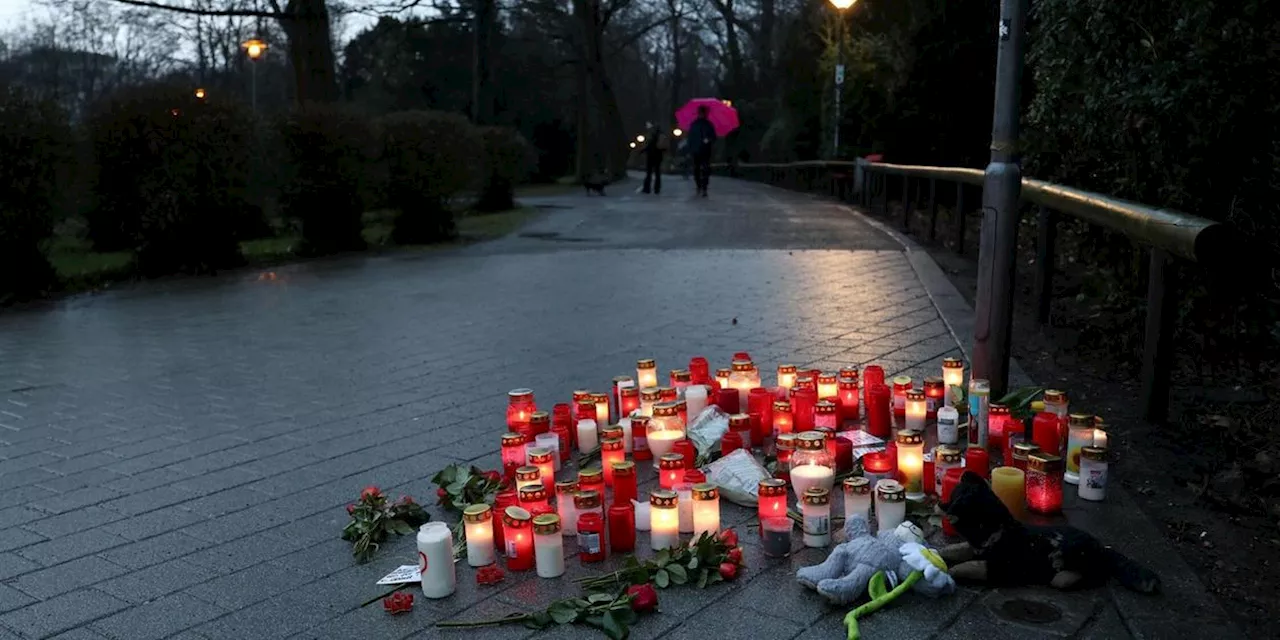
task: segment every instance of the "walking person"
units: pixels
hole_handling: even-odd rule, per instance
[[[668,146],[667,138],[661,129],[651,123],[648,123],[647,134],[644,150],[646,171],[642,192],[647,194],[652,192],[660,195],[661,189],[663,157]]]
[[[709,184],[711,159],[717,135],[714,126],[708,118],[709,110],[706,105],[699,105],[697,109],[697,117],[690,126],[687,136],[690,153],[693,157],[695,185],[699,196],[706,197]]]

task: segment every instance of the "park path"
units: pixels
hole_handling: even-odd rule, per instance
[[[716,180],[709,200],[693,199],[691,183],[674,178],[657,198],[614,187],[604,199],[572,194],[533,201],[545,214],[517,235],[465,249],[321,261],[277,268],[272,279],[248,271],[217,278],[149,283],[0,314],[0,638],[44,638],[69,631],[77,638],[463,637],[431,628],[436,621],[526,610],[574,593],[568,578],[605,570],[613,563],[584,569],[571,557],[567,579],[551,581],[513,575],[500,587],[476,588],[470,568],[459,567],[459,593],[442,601],[418,600],[413,614],[394,618],[358,603],[380,592],[375,579],[412,558],[412,539],[392,539],[369,565],[356,565],[339,535],[347,504],[368,484],[430,500],[432,473],[455,461],[494,467],[506,390],[528,385],[548,407],[579,387],[602,388],[641,357],[655,357],[664,372],[702,354],[723,367],[732,352],[746,350],[767,367],[782,361],[825,369],[878,362],[891,374],[934,375],[941,358],[961,352],[910,254],[898,242],[842,206],[750,184]],[[820,560],[824,552],[799,549],[789,560],[766,560],[751,535],[744,535],[749,572],[736,584],[663,592],[662,614],[646,617],[633,637],[843,637],[838,610],[793,583],[794,568]],[[863,626],[870,636],[968,635],[992,619],[991,607],[970,606],[992,594],[966,589],[938,604],[910,599]],[[1064,605],[1071,632],[1089,625],[1103,637],[1126,637],[1111,599],[1094,593]],[[486,631],[486,638],[524,638],[533,632],[510,626]],[[753,512],[726,505],[725,522],[745,524]],[[590,633],[580,629],[543,632],[539,637]]]

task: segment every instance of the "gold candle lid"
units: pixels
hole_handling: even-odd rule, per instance
[[[602,440],[607,439],[621,439],[624,433],[622,427],[619,425],[611,425],[602,429],[600,433]]]
[[[639,429],[646,429],[650,423],[650,417],[648,416],[637,415],[631,417],[631,425],[634,432]]]
[[[619,387],[619,395],[622,397],[637,397],[640,395],[640,391],[637,387],[633,386],[628,386],[624,387]]]
[[[492,520],[492,508],[487,504],[473,504],[467,506],[464,510],[463,515],[464,521],[470,523],[480,523]]]
[[[611,467],[615,476],[615,478],[619,476],[634,475],[635,471],[635,462],[624,460],[611,462]]]
[[[1105,430],[1106,424],[1104,418],[1101,416],[1094,416],[1094,427],[1096,428]]]
[[[540,471],[538,467],[534,466],[522,466],[516,469],[516,476],[517,480],[537,480],[540,476]]]
[[[678,495],[675,491],[667,490],[655,490],[650,492],[650,503],[652,507],[667,508],[674,508],[678,506]]]
[[[1044,392],[1043,399],[1045,403],[1059,403],[1067,401],[1067,395],[1065,391],[1053,389],[1049,389]]]
[[[662,402],[653,406],[652,412],[654,417],[672,417],[678,415],[678,406],[673,402]]]
[[[734,360],[732,363],[732,371],[737,372],[751,372],[754,368],[754,364],[748,360]]]
[[[509,399],[516,400],[524,400],[533,396],[533,390],[526,388],[517,388],[519,389],[514,389],[508,392]]]
[[[829,490],[822,487],[811,487],[804,492],[803,499],[804,504],[818,506],[829,504],[830,500]]]
[[[699,483],[692,486],[692,496],[694,500],[716,500],[719,496],[717,486],[711,483]]]
[[[686,369],[675,369],[670,372],[670,380],[677,382],[691,382],[691,372]]]
[[[797,443],[798,439],[796,434],[792,433],[784,433],[777,436],[775,445],[778,450],[795,450],[797,447]]]
[[[641,399],[645,401],[656,401],[660,399],[661,390],[657,387],[644,387],[640,392]]]
[[[789,401],[785,400],[775,400],[773,403],[773,412],[791,413],[791,405]]]
[[[924,437],[922,432],[915,430],[902,430],[897,433],[896,442],[900,445],[921,445],[924,441]]]
[[[731,430],[736,426],[739,427],[745,427],[750,425],[750,415],[748,414],[738,413],[740,414],[734,414],[729,416],[728,423]]]
[[[838,382],[838,388],[845,390],[857,390],[859,387],[859,381],[857,377],[849,378],[841,377]]]
[[[1086,428],[1095,428],[1096,425],[1095,416],[1087,414],[1073,414],[1075,413],[1069,415],[1068,420],[1069,428],[1081,429]]]
[[[797,439],[797,449],[804,450],[823,450],[825,446],[825,434],[818,431],[807,431],[800,434]]]
[[[911,377],[907,376],[895,376],[891,381],[894,387],[905,387],[910,389],[913,382]]]
[[[561,532],[561,524],[559,516],[554,514],[541,514],[532,520],[534,533],[544,535],[551,535]]]
[[[518,494],[520,502],[539,501],[547,499],[547,495],[545,489],[540,483],[536,485],[527,485],[518,489]]]
[[[989,415],[1010,415],[1011,411],[1009,407],[1005,405],[995,403],[991,403],[988,408]]]
[[[1028,469],[1034,471],[1048,475],[1055,475],[1061,473],[1063,466],[1063,459],[1059,456],[1038,452],[1028,455]]]
[[[727,378],[732,374],[732,370],[728,368],[718,368],[715,373],[715,377],[720,378]]]
[[[911,389],[906,391],[905,397],[909,401],[916,401],[923,402],[925,399],[925,394],[923,389]]]
[[[815,411],[815,414],[834,414],[837,408],[835,403],[828,400],[823,400],[816,402],[814,407]]]
[[[606,438],[601,443],[601,451],[611,451],[609,452],[624,450],[624,444],[622,438]]]
[[[605,393],[592,393],[591,396],[592,400],[597,404],[602,404],[600,403],[608,404],[609,400],[609,394]]]
[[[535,447],[527,449],[527,454],[531,462],[540,462],[544,463],[553,461],[552,458],[553,454],[551,449],[543,447]]]
[[[859,372],[857,368],[851,367],[843,367],[838,370],[838,378],[849,379],[855,381],[859,379]]]
[[[577,479],[558,480],[555,484],[558,493],[569,495],[577,492],[579,485],[579,483]]]
[[[653,359],[638,359],[636,365],[637,369],[651,369],[656,368],[656,361]]]
[[[936,451],[938,461],[949,463],[959,463],[963,455],[959,448],[943,445],[937,448]]]
[[[614,384],[614,386],[618,386],[621,382],[632,382],[634,381],[632,377],[628,375],[620,375],[613,377],[612,381]]]
[[[860,476],[854,476],[843,479],[842,485],[846,494],[866,495],[870,493],[871,486],[868,478]]]
[[[963,368],[964,364],[962,360],[958,358],[949,357],[943,359],[943,367],[951,369],[958,368]]]
[[[924,389],[927,390],[936,388],[940,389],[945,385],[943,378],[935,376],[932,376],[924,378],[923,383]]]
[[[1106,461],[1107,448],[1094,446],[1086,446],[1081,448],[1081,456],[1083,458],[1095,461]]]
[[[821,372],[817,377],[817,384],[836,384],[837,380],[837,374],[828,372]]]
[[[508,526],[519,528],[528,526],[532,517],[529,511],[517,506],[511,506],[504,509],[503,521]]]
[[[531,424],[549,424],[551,420],[551,416],[548,412],[539,410],[540,411],[535,411],[530,414],[529,420]]]
[[[583,400],[589,398],[592,393],[589,389],[579,389],[572,392],[572,397],[575,403]]]
[[[501,438],[502,447],[513,447],[520,446],[526,443],[526,439],[524,435],[520,433],[504,433]]]
[[[905,489],[902,484],[895,480],[884,479],[877,482],[876,487],[876,491],[881,501],[888,502],[900,502],[905,501]]]
[[[574,503],[576,508],[581,509],[591,509],[600,507],[602,503],[601,494],[595,490],[579,491],[574,497]]]
[[[797,366],[792,364],[779,364],[777,370],[779,374],[793,374],[797,373]]]
[[[598,484],[603,482],[603,470],[598,467],[590,467],[585,469],[581,469],[578,473],[578,479],[580,484]]]
[[[661,456],[659,460],[659,468],[664,470],[679,469],[684,469],[684,455],[679,453],[669,453]]]
[[[770,497],[785,496],[787,492],[787,485],[786,481],[776,478],[767,478],[759,481],[758,488],[758,495],[762,497]]]

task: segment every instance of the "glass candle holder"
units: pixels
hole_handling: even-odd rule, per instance
[[[608,393],[592,393],[590,397],[595,406],[594,416],[598,426],[602,428],[606,425],[610,424],[610,402]]]
[[[778,435],[775,444],[777,460],[775,476],[789,481],[790,477],[790,466],[795,452],[797,448],[797,435],[792,433]]]
[[[762,520],[775,517],[786,517],[787,511],[787,481],[775,478],[767,478],[759,481],[758,486],[758,517]]]
[[[686,403],[688,415],[692,417],[686,419],[686,423],[690,420],[695,422],[709,404],[708,388],[701,384],[692,384],[685,389],[685,395],[684,400]]]
[[[1069,406],[1068,395],[1065,391],[1054,389],[1049,389],[1044,392],[1043,399],[1045,411],[1053,414],[1065,425],[1069,419]]]
[[[717,384],[717,388],[721,390],[730,389],[729,383],[729,379],[732,374],[732,370],[728,368],[718,368],[715,373],[715,380]]]
[[[693,518],[693,484],[682,476],[676,484],[674,489],[677,494],[678,504],[678,531],[682,534],[688,534],[693,533],[694,529]]]
[[[874,384],[885,384],[886,380],[884,371],[882,367],[878,365],[869,365],[863,369],[862,380],[863,388],[868,389]]]
[[[830,521],[831,517],[830,496],[829,490],[819,487],[812,487],[805,492],[801,505],[803,525],[803,539],[805,547],[820,548],[828,546],[831,541]]]
[[[527,510],[532,514],[537,514],[551,512],[549,497],[549,492],[540,484],[523,487],[517,490],[519,498],[519,506]]]
[[[1092,501],[1101,501],[1105,499],[1108,473],[1107,449],[1103,447],[1091,446],[1085,446],[1081,448],[1078,487],[1077,494],[1082,499]]]
[[[471,567],[478,567],[493,564],[496,560],[494,541],[493,510],[488,504],[473,504],[466,507],[463,512],[463,518],[466,541],[467,562]]]
[[[585,418],[578,421],[576,430],[578,447],[580,453],[589,453],[598,447],[598,429],[595,419]]]
[[[958,448],[947,445],[941,445],[935,449],[934,464],[934,477],[932,480],[935,487],[935,491],[938,495],[942,495],[943,478],[950,469],[962,469],[962,453]]]
[[[1056,414],[1044,410],[1033,417],[1031,440],[1044,452],[1051,455],[1058,455],[1062,453],[1061,424]]]
[[[990,479],[990,458],[986,449],[978,446],[971,446],[966,449],[964,454],[966,470],[972,471],[986,479]]]
[[[963,468],[949,470],[944,474],[942,488],[940,495],[940,503],[945,504],[949,503],[953,489],[960,483],[964,470]],[[954,537],[958,535],[951,522],[949,516],[943,515],[942,520],[942,525],[943,533],[947,536]]]
[[[959,413],[954,407],[948,406],[943,406],[938,410],[936,426],[938,442],[941,444],[954,445],[959,445]]]
[[[869,386],[866,391],[867,409],[866,430],[869,434],[879,438],[889,438],[891,434],[892,417],[891,412],[891,390],[883,384],[867,382]]]
[[[1012,466],[1021,470],[1026,471],[1030,455],[1040,452],[1039,446],[1033,442],[1016,443],[1013,448],[1012,459]]]
[[[559,516],[552,514],[545,514],[534,517],[532,525],[534,538],[534,550],[536,570],[537,575],[542,578],[556,578],[562,576],[565,571],[565,554],[561,523]]]
[[[982,379],[971,379],[969,385],[968,402],[969,410],[968,439],[970,447],[975,446],[985,449],[988,447],[988,438],[989,430],[988,419],[990,400],[990,386],[989,381]]]
[[[640,390],[640,411],[641,415],[648,417],[653,415],[653,409],[657,404],[661,402],[661,392],[659,388],[655,386],[653,387],[645,387]]]
[[[739,413],[730,415],[728,420],[729,432],[736,433],[747,443],[751,442],[751,420],[748,414]]]
[[[604,561],[608,554],[607,546],[606,525],[604,517],[597,511],[592,510],[578,515],[578,533],[577,538],[580,562],[584,564]]]
[[[613,488],[615,484],[613,464],[625,461],[625,452],[623,443],[621,438],[611,438],[601,441],[601,467],[606,487]]]
[[[510,432],[502,435],[501,440],[501,457],[504,475],[509,480],[514,480],[516,471],[526,463],[526,454],[525,449],[526,439],[523,433]]]
[[[731,373],[728,382],[728,388],[736,389],[739,394],[739,410],[748,406],[748,397],[750,390],[758,386],[758,375],[752,376],[755,369],[753,362],[743,360],[735,360],[732,364]]]
[[[537,466],[526,465],[518,468],[515,475],[515,487],[517,491],[527,486],[537,486],[542,487],[541,472]]]
[[[777,377],[776,379],[778,387],[789,391],[794,385],[797,377],[797,369],[795,365],[789,364],[780,364],[777,368]]]
[[[834,462],[826,448],[824,435],[819,432],[811,431],[800,434],[796,442],[796,450],[791,459],[790,482],[795,489],[797,500],[801,499],[810,488],[817,487],[823,488],[829,493],[833,487],[835,471]]]
[[[1005,446],[1003,452],[1003,466],[1013,466],[1013,453],[1016,445],[1025,442],[1025,437],[1022,430],[1022,422],[1012,418],[1006,425],[1006,427],[1015,427],[1011,430],[1007,428],[1005,436]]]
[[[659,403],[653,407],[654,414],[649,423],[647,438],[647,444],[654,457],[660,458],[672,451],[674,443],[685,438],[685,432],[678,415],[678,409],[674,403]]]
[[[886,451],[866,453],[862,458],[864,474],[871,482],[873,486],[881,479],[893,479],[896,469],[896,453],[892,456]]]
[[[944,358],[942,368],[942,375],[944,386],[944,405],[951,406],[958,400],[961,392],[965,389],[965,368],[963,360],[956,358]]]
[[[772,392],[768,389],[756,387],[750,390],[748,398],[748,414],[752,416],[750,446],[755,447],[763,446],[767,435],[772,435],[773,427],[773,408],[774,400]]]
[[[648,440],[648,432],[651,421],[651,418],[645,416],[637,415],[630,418],[632,441],[632,453],[635,460],[639,461],[643,461],[652,459],[652,453],[649,447]]]
[[[672,449],[672,454],[679,454],[683,456],[684,468],[687,470],[694,469],[696,463],[697,451],[692,441],[685,439],[676,442]]]
[[[699,385],[705,385],[709,383],[711,379],[708,360],[704,357],[700,356],[695,356],[690,359],[688,368],[691,374],[693,383]]]
[[[839,465],[837,456],[836,435],[834,429],[824,427],[815,429],[814,431],[822,434],[825,448],[832,461],[833,467],[838,470]]]
[[[528,425],[531,414],[537,410],[533,390],[525,388],[510,390],[508,396],[508,405],[506,415],[507,425],[510,431],[521,431]]]
[[[860,394],[858,378],[849,378],[841,377],[838,382],[838,418],[842,422],[858,420],[860,416]]]
[[[494,537],[494,546],[505,558],[506,548],[504,536],[505,534],[505,528],[500,518],[496,515],[505,513],[506,507],[519,506],[518,495],[514,489],[500,490],[495,496],[494,507],[495,516]]]
[[[626,386],[634,386],[634,377],[627,375],[619,375],[612,378],[612,386],[610,394],[610,400],[612,407],[612,411],[618,420],[625,415],[621,410],[621,404],[620,389]]]
[[[635,412],[641,408],[640,390],[637,386],[624,386],[619,389],[619,398],[620,412],[621,416],[630,416]]]
[[[817,401],[817,393],[815,389],[798,386],[792,390],[791,398],[792,414],[794,430],[797,434],[813,430],[815,426],[815,413]]]
[[[589,402],[591,399],[591,391],[587,389],[577,389],[572,392],[571,415],[571,419],[575,424],[577,420],[584,418],[594,418],[594,412],[589,412],[585,415],[580,414],[581,406],[583,402]]]
[[[667,490],[674,490],[675,486],[682,479],[685,468],[685,462],[683,454],[673,453],[662,455],[658,460],[658,467],[659,483],[661,488]]]
[[[557,455],[559,463],[561,467],[568,461],[572,454],[572,446],[571,444],[573,440],[571,428],[567,425],[561,424],[553,424],[552,431],[556,436],[558,441],[557,450]]]
[[[551,425],[551,418],[550,414],[544,411],[534,411],[529,415],[528,429],[527,433],[531,439],[536,439],[536,436],[549,433]]]
[[[852,442],[848,439],[838,435],[830,439],[834,444],[834,458],[836,465],[836,470],[837,474],[843,474],[852,471],[854,467],[853,448]]]
[[[791,551],[791,533],[793,526],[792,520],[787,516],[773,517],[763,519],[760,524],[762,549],[766,556],[778,558],[788,556]]]
[[[680,542],[678,528],[679,524],[678,503],[678,497],[674,491],[663,489],[650,492],[650,536],[651,548],[655,551],[677,547]]]
[[[642,390],[649,387],[658,387],[656,362],[652,359],[639,359],[636,365],[636,383]]]
[[[720,529],[720,502],[719,493],[716,485],[708,483],[700,483],[692,486],[692,497],[693,533],[696,540],[702,533],[718,534]]]
[[[893,409],[893,416],[900,421],[905,418],[906,406],[906,393],[913,388],[913,380],[908,376],[897,376],[892,379]]]
[[[1068,432],[1064,479],[1068,484],[1078,484],[1079,480],[1081,449],[1086,446],[1094,446],[1094,438],[1095,420],[1093,415],[1079,414],[1070,414],[1068,420]]]
[[[579,492],[595,492],[602,497],[605,493],[606,485],[604,480],[603,469],[596,467],[590,467],[579,470],[578,474]]]
[[[624,431],[621,425],[616,425],[601,426],[600,433],[601,440],[614,439],[619,440],[623,439]]]
[[[677,410],[677,415],[682,428],[687,429],[689,423],[688,418],[687,402],[682,397],[681,399],[673,400]]]
[[[1060,512],[1063,500],[1063,461],[1059,456],[1042,453],[1034,453],[1029,456],[1027,469],[1025,473],[1026,483],[1026,501],[1030,511],[1043,515],[1048,515]]]
[[[539,477],[544,488],[549,493],[554,490],[555,480],[555,463],[556,457],[550,449],[539,447],[527,448],[528,466],[533,466],[538,468],[539,472]]]
[[[721,457],[726,456],[739,449],[747,448],[740,434],[730,431],[721,436]]]
[[[725,413],[732,415],[740,412],[739,395],[738,390],[731,388],[721,388],[715,392],[716,396],[716,405]]]
[[[614,504],[627,504],[638,498],[638,487],[635,463],[630,461],[623,460],[611,462],[613,482],[613,498]]]
[[[576,479],[557,481],[555,494],[556,506],[556,512],[560,517],[561,526],[563,535],[570,536],[576,535],[577,514],[574,500],[579,488],[578,483]]]
[[[1013,516],[1019,520],[1025,520],[1025,476],[1022,470],[1016,468],[1003,466],[995,468],[992,472],[992,490]]]
[[[906,429],[924,433],[927,417],[927,406],[925,394],[923,390],[911,389],[906,392],[905,420],[904,424]]]
[[[824,372],[818,376],[816,381],[819,400],[831,400],[833,404],[838,400],[838,379],[835,373]]]
[[[860,514],[869,520],[871,507],[871,483],[866,477],[854,476],[842,480],[844,515],[846,519]]]
[[[899,474],[904,480],[903,484],[908,499],[917,500],[923,499],[925,495],[923,480],[923,453],[924,439],[922,431],[906,430],[898,431],[896,439],[897,445],[897,462]]]
[[[839,426],[839,422],[836,404],[829,400],[820,400],[815,404],[814,411],[814,429],[825,429],[835,432]]]
[[[796,381],[792,388],[793,392],[798,389],[812,390],[816,393],[817,389],[816,382],[816,378],[808,371],[798,371]]]
[[[678,369],[670,371],[670,385],[678,390],[682,391],[688,388],[692,383],[692,373],[686,369]]]
[[[940,407],[944,405],[945,389],[943,378],[934,376],[936,377],[926,377],[923,382],[923,391],[925,395],[926,409],[926,420],[936,420],[937,414]]]
[[[525,509],[513,506],[505,509],[503,517],[504,537],[508,570],[516,572],[527,571],[534,568],[535,560],[532,530],[532,515]]]
[[[892,531],[905,520],[906,512],[906,495],[904,487],[895,480],[879,480],[876,485],[875,509],[877,518],[878,532]]]
[[[790,402],[785,400],[781,400],[773,402],[773,409],[772,413],[773,419],[772,425],[773,429],[773,435],[776,439],[780,434],[789,434],[793,432],[793,421]]]
[[[1006,441],[1010,423],[1013,419],[1010,408],[1004,405],[993,403],[988,407],[988,450],[992,452],[1002,452]]]
[[[632,504],[628,502],[615,504],[609,508],[607,521],[608,527],[608,535],[612,552],[616,554],[634,552],[636,540],[636,514]]]
[[[557,433],[551,432],[538,434],[535,439],[533,448],[540,448],[548,450],[551,454],[552,462],[551,474],[546,474],[553,476],[555,472],[559,471],[561,467],[561,460],[559,455],[560,439]],[[526,444],[526,459],[529,464],[537,464],[528,459],[530,448]]]
[[[575,510],[580,521],[581,516],[586,513],[595,513],[603,518],[605,511],[603,507],[604,493],[593,490],[579,490],[574,497],[574,504]]]
[[[421,588],[424,596],[433,599],[443,598],[453,594],[456,588],[456,574],[453,555],[453,541],[449,526],[442,522],[427,522],[419,527],[416,538],[417,547],[420,560],[419,567],[421,575]]]
[[[673,387],[664,386],[659,388],[659,396],[660,402],[676,402],[679,397],[678,391]]]

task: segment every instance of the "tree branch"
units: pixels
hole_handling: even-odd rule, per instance
[[[254,17],[272,19],[289,19],[293,17],[282,12],[239,9],[201,9],[144,0],[112,0],[115,2],[128,5],[155,9],[191,15],[230,17]]]

